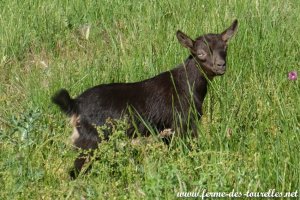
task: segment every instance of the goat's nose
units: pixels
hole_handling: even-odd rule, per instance
[[[217,67],[224,68],[226,67],[226,63],[224,61],[220,61],[218,62],[217,63]]]

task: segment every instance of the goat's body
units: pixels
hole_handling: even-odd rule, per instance
[[[181,134],[185,134],[185,130],[192,127],[194,135],[197,135],[194,121],[200,118],[202,114],[202,105],[207,92],[207,86],[208,82],[207,78],[211,80],[214,76],[223,75],[226,70],[226,58],[227,42],[235,34],[237,27],[237,21],[235,20],[232,25],[221,34],[207,34],[197,38],[196,42],[180,31],[176,34],[179,41],[183,46],[189,49],[191,54],[184,63],[173,69],[146,80],[134,83],[116,83],[99,85],[89,89],[84,92],[76,98],[72,99],[67,91],[63,89],[53,96],[52,101],[60,106],[61,110],[71,117],[74,128],[72,139],[75,146],[81,149],[95,149],[102,140],[97,131],[96,126],[103,126],[109,118],[114,119],[119,119],[126,115],[129,115],[129,127],[126,134],[130,137],[135,137],[137,132],[143,136],[148,136],[149,132],[146,127],[145,122],[159,131],[166,129],[180,130]],[[86,161],[82,153],[75,161],[75,171],[79,172]],[[104,131],[104,139],[108,139],[110,134],[108,131]]]
[[[174,114],[180,114],[184,122],[193,103],[199,114],[202,115],[202,105],[207,89],[207,82],[204,77],[200,76],[195,61],[190,57],[185,63],[170,71],[165,72],[154,77],[140,82],[130,83],[116,83],[99,85],[87,90],[74,99],[74,108],[72,115],[79,116],[80,120],[76,124],[78,127],[88,126],[90,131],[95,132],[94,126],[103,126],[108,118],[118,119],[125,115],[130,115],[128,108],[132,108],[133,113],[139,115],[147,122],[159,131],[161,131],[166,128],[174,128]],[[149,132],[140,120],[136,120],[138,131],[141,135],[147,136]],[[133,137],[133,128],[129,128],[127,132],[128,136]],[[79,129],[79,138],[85,135]],[[187,73],[189,70],[195,71],[195,73]],[[191,74],[195,77],[187,77]]]

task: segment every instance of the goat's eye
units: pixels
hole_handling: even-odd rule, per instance
[[[205,52],[202,52],[198,53],[198,56],[201,57],[205,57],[206,55],[206,53]]]

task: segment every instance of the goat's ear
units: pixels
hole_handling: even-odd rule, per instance
[[[177,38],[181,45],[187,48],[192,49],[193,47],[194,41],[189,37],[185,34],[179,30],[178,30],[176,34]]]
[[[237,30],[238,24],[238,23],[237,19],[235,19],[230,27],[227,29],[222,33],[221,32],[222,40],[226,42],[234,36]]]

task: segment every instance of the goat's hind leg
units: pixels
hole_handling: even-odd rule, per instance
[[[80,155],[75,159],[74,163],[74,167],[69,173],[69,174],[72,179],[76,179],[79,174],[81,171],[85,163],[87,162],[88,158],[91,155],[87,155],[86,153],[80,153]],[[87,172],[89,169],[86,170],[86,171]]]
[[[74,165],[74,169],[70,171],[70,174],[71,178],[75,179],[82,170],[84,166],[89,160],[93,155],[93,151],[97,148],[101,140],[100,139],[97,131],[96,128],[87,122],[86,122],[82,120],[78,123],[76,127],[75,127],[78,133],[76,140],[74,140],[74,145],[82,151],[76,159],[75,158]],[[91,168],[91,164],[85,171],[85,173],[89,171]]]

